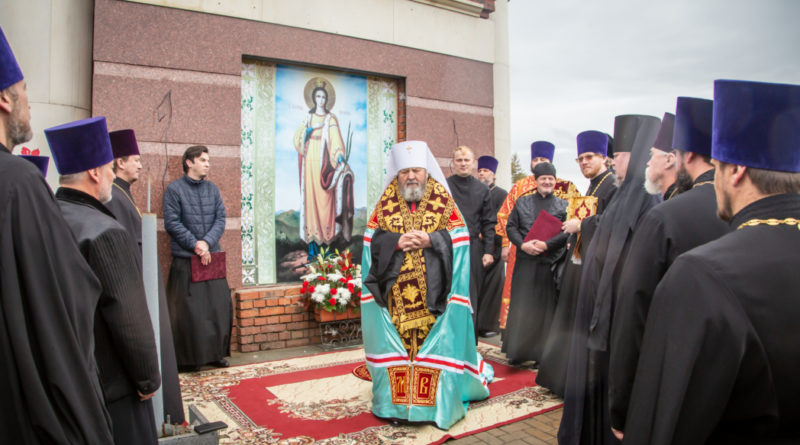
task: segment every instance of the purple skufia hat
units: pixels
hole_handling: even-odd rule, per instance
[[[0,91],[18,82],[23,79],[23,75],[9,44],[1,27],[0,30]]]
[[[577,152],[579,156],[585,153],[597,153],[606,156],[608,151],[608,140],[609,138],[607,134],[599,131],[591,130],[582,132],[577,135]]]
[[[542,157],[546,158],[552,162],[555,148],[554,144],[547,141],[536,141],[531,144],[531,159],[538,157]]]
[[[671,152],[673,149],[673,137],[675,118],[674,114],[667,112],[663,115],[660,128],[653,146],[655,148],[665,152]]]
[[[713,106],[713,100],[687,97],[678,97],[677,101],[672,144],[673,149],[696,153],[705,156],[711,156],[711,141]]]
[[[59,174],[64,175],[78,173],[110,163],[114,158],[107,129],[105,117],[99,116],[72,122],[44,130],[45,135],[49,145]]]
[[[140,153],[135,135],[134,130],[130,129],[125,129],[112,132],[109,133],[109,137],[113,153],[115,159],[127,156],[140,155]]]
[[[45,156],[25,155],[18,155],[19,157],[27,160],[35,165],[41,172],[43,176],[46,176],[48,168],[49,162],[49,157]]]
[[[485,155],[478,158],[478,169],[484,168],[490,170],[495,174],[497,169],[498,164],[498,160],[491,156]]]
[[[755,82],[732,80],[716,80],[714,84],[713,125],[711,148],[711,155],[714,159],[733,164],[762,169],[789,172],[800,172],[800,85]]]

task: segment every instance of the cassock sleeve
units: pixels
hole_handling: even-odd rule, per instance
[[[495,236],[495,232],[494,228],[497,223],[497,217],[496,212],[493,211],[494,207],[491,198],[491,191],[487,188],[484,194],[484,197],[481,209],[480,221],[483,247],[483,254],[494,254],[495,246],[494,238]]]
[[[612,425],[615,429],[624,430],[626,415],[638,359],[645,323],[655,289],[667,269],[667,253],[669,240],[665,236],[663,223],[649,212],[638,227],[634,235],[628,256],[621,275],[619,287],[617,304],[612,325],[609,373],[609,397]]]
[[[128,375],[142,394],[153,393],[160,385],[160,376],[153,328],[149,315],[141,272],[135,256],[130,251],[129,235],[122,229],[113,229],[105,232],[90,244],[89,263],[104,287],[98,310],[110,329],[112,341],[122,360]]]
[[[519,249],[524,240],[525,233],[521,232],[518,209],[516,204],[508,217],[508,222],[506,226],[506,231],[508,239],[512,243]]]
[[[672,444],[704,444],[718,423],[732,392],[748,342],[757,341],[747,338],[749,322],[723,279],[704,261],[689,254],[677,258],[656,290],[646,326],[626,423],[624,443],[661,445]]]
[[[388,294],[399,273],[399,268],[402,261],[402,251],[396,250],[401,234],[389,232],[377,229],[372,236],[371,247],[372,264],[368,274],[364,280],[364,285],[370,292],[373,296],[377,304],[382,307],[387,307],[388,298]]]
[[[452,280],[452,241],[449,233],[445,230],[441,230],[430,233],[431,247],[423,250],[426,264],[426,280],[427,294],[426,296],[429,312],[436,316],[442,314],[446,308],[447,300]]]

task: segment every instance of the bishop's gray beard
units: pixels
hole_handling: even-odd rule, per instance
[[[420,202],[424,194],[424,190],[420,184],[416,182],[416,187],[408,187],[408,182],[404,185],[398,183],[399,191],[404,200],[411,202]]]

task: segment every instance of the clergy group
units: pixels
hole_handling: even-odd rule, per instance
[[[488,398],[496,381],[493,367],[479,354],[478,339],[498,338],[505,358],[494,365],[531,369],[532,382],[564,399],[558,444],[800,444],[800,254],[800,85],[716,79],[712,98],[678,97],[662,117],[624,113],[614,118],[612,134],[592,129],[575,132],[574,159],[590,186],[582,194],[554,161],[555,145],[539,139],[530,145],[530,175],[517,180],[507,191],[495,184],[499,161],[477,146],[435,147],[451,156],[449,178],[426,141],[396,142],[388,154],[380,197],[368,216],[363,237],[361,315],[366,367],[372,379],[371,412],[394,425],[432,425],[447,430],[467,416],[470,404]],[[61,186],[53,193],[43,177],[49,161],[33,154],[11,155],[13,148],[33,138],[25,79],[0,28],[0,358],[0,390],[5,395],[0,425],[5,443],[156,444],[158,435],[153,412],[163,412],[173,424],[185,421],[177,371],[197,371],[201,366],[228,367],[233,313],[220,243],[226,215],[219,188],[209,180],[209,150],[203,146],[188,147],[180,161],[184,176],[164,188],[164,222],[173,259],[167,279],[157,276],[157,316],[151,319],[143,276],[142,217],[129,189],[143,169],[134,130],[108,131],[106,119],[98,116],[45,129]]]

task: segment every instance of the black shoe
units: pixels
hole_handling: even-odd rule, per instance
[[[184,365],[182,366],[178,366],[178,371],[182,373],[190,372],[194,372],[198,371],[200,367],[195,365]]]
[[[209,364],[210,366],[220,368],[226,368],[230,366],[230,363],[224,358],[217,361],[211,362]]]
[[[490,338],[499,335],[499,332],[493,331],[486,331],[481,334],[481,337],[486,338]]]

